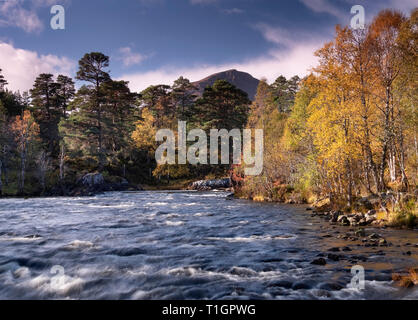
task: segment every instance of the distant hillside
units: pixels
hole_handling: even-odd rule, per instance
[[[259,80],[251,76],[250,74],[233,69],[211,75],[199,81],[194,82],[193,84],[198,87],[199,94],[202,94],[204,90],[207,86],[212,86],[216,80],[225,80],[234,85],[248,94],[249,99],[254,100],[259,82]]]

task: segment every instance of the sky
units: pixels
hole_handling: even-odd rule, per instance
[[[41,73],[63,74],[75,77],[79,59],[86,53],[94,51],[102,52],[110,57],[110,73],[112,78],[127,80],[132,91],[140,91],[152,84],[170,84],[181,75],[193,81],[199,80],[213,73],[231,69],[247,72],[259,79],[264,78],[271,82],[281,75],[288,77],[295,75],[305,76],[317,61],[313,53],[326,42],[332,40],[336,24],[349,25],[352,15],[349,11],[353,5],[361,4],[365,9],[367,23],[379,11],[386,8],[397,9],[407,14],[417,5],[418,0],[0,0],[0,69],[9,83],[8,88],[14,91],[30,90],[37,75]],[[59,4],[65,9],[65,30],[53,30],[50,25],[52,6]]]

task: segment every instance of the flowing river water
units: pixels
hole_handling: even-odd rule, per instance
[[[418,299],[418,288],[401,288],[391,281],[392,272],[418,266],[418,231],[366,229],[381,234],[391,245],[387,247],[367,247],[360,241],[342,240],[337,236],[348,232],[348,227],[333,226],[311,215],[304,206],[258,203],[241,200],[227,200],[225,192],[146,192],[124,193],[118,192],[83,198],[0,199],[0,299]],[[354,264],[365,268],[365,289],[350,287],[353,275],[349,272]],[[348,251],[339,251],[339,262],[328,259],[325,266],[312,265],[312,261],[320,256],[327,257],[328,250],[338,247]]]

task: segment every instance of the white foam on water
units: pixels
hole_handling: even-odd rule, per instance
[[[387,281],[365,280],[365,289],[354,288],[349,285],[347,287],[337,291],[332,291],[333,298],[338,299],[364,299],[364,296],[366,296],[370,299],[384,299],[388,296],[396,296],[396,293],[399,292],[399,288],[395,287],[393,281]]]
[[[141,290],[138,290],[132,295],[131,299],[136,300],[140,300],[146,298],[148,296],[149,292]]]
[[[43,238],[39,236],[35,236],[33,237],[0,237],[0,241],[20,242],[30,242],[37,241]]]
[[[153,206],[164,206],[168,205],[168,202],[148,202],[144,205],[152,207]]]
[[[165,221],[165,224],[169,226],[180,226],[184,224],[184,222],[182,221]]]
[[[64,296],[66,296],[75,291],[81,291],[84,283],[84,280],[80,278],[76,278],[65,275],[57,276],[51,276],[44,274],[40,275],[23,282],[18,285],[20,286],[27,287],[47,293],[55,293]]]
[[[280,240],[284,240],[293,239],[297,237],[293,235],[273,236],[268,235],[262,236],[253,235],[249,237],[209,237],[205,239],[210,240],[222,241],[231,242],[248,242],[261,241]]]
[[[29,268],[25,267],[21,267],[17,269],[13,272],[14,277],[19,278],[24,278],[29,277],[31,273],[30,272]]]
[[[203,270],[199,268],[189,267],[181,267],[168,269],[164,269],[160,270],[161,273],[173,276],[196,277],[202,277],[211,279],[216,278],[222,278],[231,281],[238,282],[244,280],[258,281],[278,279],[282,278],[284,274],[278,270],[274,271],[258,272],[250,268],[234,266],[227,271],[213,271]]]
[[[166,218],[171,218],[180,217],[180,215],[178,214],[170,213],[172,214],[167,214],[163,216]]]
[[[92,242],[89,241],[75,240],[65,246],[65,248],[70,249],[91,248],[95,246],[94,245]]]
[[[105,205],[99,205],[91,204],[87,205],[88,207],[93,208],[104,208],[102,209],[110,208],[129,208],[134,206],[134,204],[132,203],[128,204],[123,204]]]
[[[198,216],[196,217],[203,216],[213,216],[213,213],[205,212],[199,212],[194,214],[192,215],[194,216]]]

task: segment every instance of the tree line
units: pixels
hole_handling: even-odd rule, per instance
[[[315,53],[320,62],[301,83],[291,113],[287,115],[276,110],[273,100],[272,87],[265,82],[261,82],[249,116],[248,126],[254,128],[265,128],[265,164],[263,176],[245,179],[241,174],[242,168],[236,168],[235,173],[242,188],[240,192],[247,197],[283,198],[285,194],[294,190],[300,200],[307,201],[317,198],[326,197],[346,208],[353,207],[355,199],[370,194],[381,195],[386,191],[416,194],[418,166],[418,145],[417,141],[418,115],[417,108],[417,29],[418,10],[414,10],[409,17],[391,9],[380,12],[364,30],[353,30],[348,27],[337,26],[335,38]],[[411,210],[416,212],[416,205],[412,205]]]
[[[0,72],[0,193],[8,195],[65,194],[65,186],[73,184],[85,173],[99,171],[109,179],[120,179],[125,178],[134,183],[158,184],[163,180],[200,178],[208,175],[223,176],[228,174],[229,167],[180,165],[172,166],[157,166],[154,156],[156,147],[155,134],[159,128],[177,129],[178,120],[187,121],[189,127],[198,127],[207,130],[214,128],[244,128],[247,122],[250,101],[247,94],[226,81],[220,80],[205,89],[201,96],[197,95],[197,89],[188,79],[181,77],[171,85],[153,85],[140,92],[131,92],[126,81],[112,79],[109,72],[109,57],[99,52],[86,53],[80,60],[75,80],[65,75],[39,74],[35,80],[32,89],[23,93],[7,90],[7,80]],[[283,76],[276,81],[276,102],[285,110],[289,109],[296,89],[297,76],[288,81]],[[81,85],[76,91],[75,81]]]

